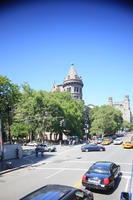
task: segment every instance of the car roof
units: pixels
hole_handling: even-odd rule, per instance
[[[60,185],[49,184],[51,185],[49,185],[43,186],[43,187],[36,190],[22,198],[20,199],[23,200],[32,200],[32,199],[36,200],[40,199],[38,200],[58,200],[60,199],[65,195],[70,192],[75,190],[76,189],[70,186]]]

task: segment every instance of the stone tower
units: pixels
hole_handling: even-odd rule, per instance
[[[130,108],[130,103],[129,96],[127,94],[124,99],[124,106],[126,110],[129,110]]]
[[[130,102],[129,97],[127,94],[124,98],[124,101],[115,102],[113,103],[112,97],[109,97],[108,100],[108,105],[109,105],[115,108],[120,110],[121,111],[123,115],[123,119],[129,122],[132,122],[132,118],[131,115],[132,117],[130,106]]]
[[[70,70],[68,74],[64,80],[63,85],[64,91],[69,91],[75,99],[82,99],[82,93],[83,83],[81,77],[79,77],[75,69],[73,64],[72,63]]]
[[[55,82],[53,83],[52,92],[54,92],[58,89],[61,92],[65,91],[69,91],[74,98],[77,99],[82,99],[82,93],[83,83],[81,77],[79,77],[75,69],[73,63],[71,66],[68,74],[65,78],[63,84],[58,85],[57,86]]]

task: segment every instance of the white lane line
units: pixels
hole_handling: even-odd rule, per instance
[[[130,176],[121,175],[120,178],[130,179]]]
[[[129,179],[128,177],[125,189],[125,192],[128,192],[128,189],[130,177]]]
[[[55,176],[65,170],[62,169],[58,171],[44,178],[47,179],[48,179],[54,176]]]
[[[65,161],[63,162],[76,163],[88,163],[89,164],[90,163],[94,163],[98,161],[81,161],[77,160],[73,161],[69,160],[71,161]],[[116,164],[123,165],[132,165],[132,163],[121,163],[115,162]]]
[[[64,171],[65,170],[72,171],[70,170],[75,171],[87,171],[88,169],[87,167],[86,169],[80,168],[54,168],[50,167],[52,168],[48,167],[49,168],[42,167],[38,167],[33,169],[40,170],[63,170]]]
[[[38,170],[55,170],[66,171],[64,170],[69,171],[86,171],[89,169],[87,168],[60,168],[56,167],[58,168],[52,167],[47,167],[49,168],[43,167],[38,167],[33,169]],[[123,172],[121,171],[123,174],[119,177],[126,178],[130,177],[130,174],[131,173],[127,172]],[[123,175],[124,173],[127,174],[125,173],[129,174],[129,175]]]
[[[121,171],[121,173],[130,174],[131,176],[131,172]]]

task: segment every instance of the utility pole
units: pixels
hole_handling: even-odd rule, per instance
[[[1,161],[5,160],[4,159],[4,151],[3,138],[2,133],[1,120],[1,108],[0,111],[0,140],[1,144],[0,142],[1,148]]]

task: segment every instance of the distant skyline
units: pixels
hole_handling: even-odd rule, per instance
[[[108,103],[108,97],[112,97],[114,102],[117,101],[123,101],[125,95],[129,95],[131,109],[133,112],[133,13],[133,9],[127,5],[114,3],[106,3],[106,1],[40,1],[33,1],[29,0],[24,3],[11,5],[4,6],[0,10],[0,27],[2,27],[0,31],[0,74],[9,78],[14,83],[19,85],[25,82],[29,83],[32,88],[36,90],[42,90],[51,91],[54,80],[57,84],[61,84],[68,73],[71,65],[73,62],[78,75],[81,76],[84,84],[83,91],[83,98],[86,104],[102,105]]]

